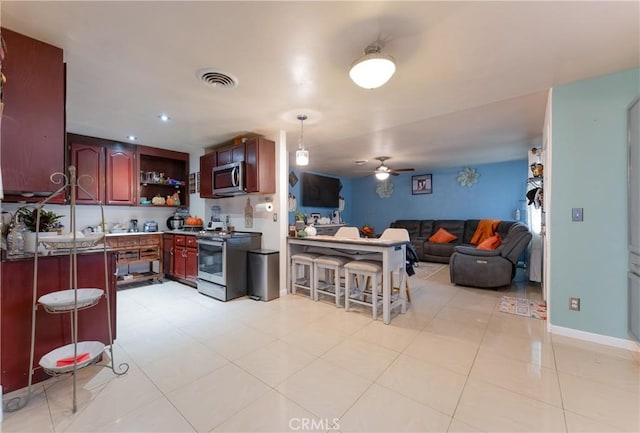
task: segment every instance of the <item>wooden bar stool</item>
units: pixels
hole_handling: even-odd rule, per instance
[[[378,306],[382,301],[382,294],[380,286],[382,282],[382,266],[380,262],[367,260],[356,260],[344,264],[345,274],[345,311],[348,311],[350,303],[354,303],[366,306],[371,307],[373,319],[377,320]],[[371,289],[369,292],[369,280],[371,283]]]
[[[345,257],[328,255],[323,255],[314,259],[314,284],[313,288],[314,296],[314,300],[318,301],[320,293],[334,297],[336,307],[341,307],[340,300],[344,291],[344,286],[341,282],[341,275],[344,273],[343,266],[351,260]],[[325,278],[321,279],[322,275]]]
[[[320,256],[320,254],[314,253],[296,253],[291,256],[291,289],[293,294],[296,294],[298,289],[308,290],[311,299],[315,299],[313,287],[314,285],[314,259]]]

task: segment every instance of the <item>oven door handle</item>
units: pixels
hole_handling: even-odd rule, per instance
[[[222,247],[224,247],[224,242],[222,241],[216,241],[210,240],[200,239],[196,241],[199,244],[211,246]]]

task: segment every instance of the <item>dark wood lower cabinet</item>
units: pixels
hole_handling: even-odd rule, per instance
[[[192,235],[174,235],[164,234],[164,268],[168,277],[189,285],[195,287],[197,282],[198,266],[198,250],[196,237]]]
[[[33,282],[33,258],[2,262],[0,317],[1,348],[0,352],[1,378],[4,393],[9,392],[28,386],[31,327],[31,321]],[[48,378],[38,364],[41,357],[48,352],[71,342],[71,314],[51,314],[38,307],[36,314],[36,325],[34,365],[37,366],[34,375],[34,384]],[[69,288],[69,256],[51,256],[39,258],[38,273],[37,297],[52,292]],[[78,333],[79,341],[100,341],[108,346],[109,342],[106,299],[103,297],[97,306],[78,312]],[[78,287],[105,289],[103,253],[78,255]],[[115,259],[113,253],[108,253],[107,271],[109,276],[112,337],[116,339],[116,298]]]

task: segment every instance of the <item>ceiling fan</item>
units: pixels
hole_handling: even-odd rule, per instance
[[[410,168],[392,169],[386,165],[385,166],[385,161],[391,159],[390,157],[383,156],[373,158],[380,161],[380,165],[376,168],[374,174],[378,180],[385,180],[391,175],[397,176],[402,172],[411,172],[415,170],[414,168]]]

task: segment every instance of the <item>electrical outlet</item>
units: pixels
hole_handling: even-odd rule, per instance
[[[572,297],[570,299],[569,305],[569,309],[573,311],[580,311],[580,298]]]

